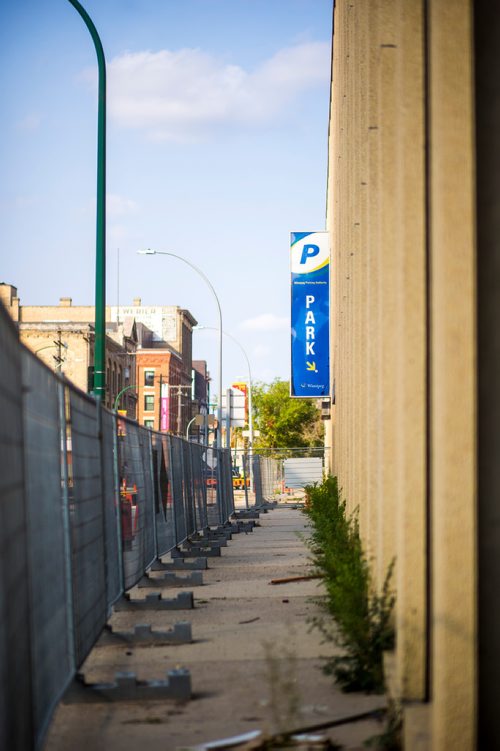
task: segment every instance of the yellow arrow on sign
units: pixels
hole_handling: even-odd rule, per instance
[[[316,370],[316,366],[315,362],[313,362],[311,363],[306,361],[306,367],[308,371],[314,371]]]

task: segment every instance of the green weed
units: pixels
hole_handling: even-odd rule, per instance
[[[369,738],[364,744],[367,748],[374,749],[377,751],[399,751],[403,748],[402,731],[402,714],[400,709],[393,703],[391,703],[386,717],[386,725],[382,733]]]
[[[297,726],[300,716],[300,696],[298,679],[297,658],[295,652],[285,644],[278,645],[274,642],[264,641],[263,644],[269,694],[269,705],[275,733],[281,736],[286,736],[291,727]]]
[[[369,562],[362,546],[357,513],[348,514],[345,500],[341,499],[336,477],[329,477],[320,485],[310,486],[306,489],[308,501],[304,510],[311,522],[312,532],[308,542],[315,571],[323,576],[327,596],[318,601],[331,618],[318,618],[312,623],[322,631],[326,640],[332,641],[343,649],[342,655],[331,658],[326,662],[324,669],[327,674],[332,674],[345,691],[383,692],[383,652],[394,647],[394,633],[391,624],[391,614],[396,600],[391,585],[394,561],[389,567],[381,593],[377,594],[373,587]]]

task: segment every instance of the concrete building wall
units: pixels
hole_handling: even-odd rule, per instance
[[[478,748],[491,748],[500,736],[500,718],[498,692],[500,681],[500,597],[500,505],[498,500],[500,480],[500,393],[498,388],[500,374],[500,213],[500,5],[486,0],[477,0],[474,4],[474,43],[476,51],[475,82],[476,129],[477,260],[478,334],[477,348],[478,370],[478,642]]]
[[[420,0],[336,0],[334,18],[327,222],[332,244],[332,378],[336,393],[327,443],[333,447],[333,467],[350,509],[359,508],[360,528],[368,555],[372,557],[375,585],[381,588],[391,560],[395,563],[397,649],[392,657],[391,690],[407,709],[407,748],[462,749],[469,751],[477,747],[477,431],[475,143],[473,22],[471,1]],[[425,717],[426,729],[415,718]]]
[[[446,3],[442,0],[431,4],[430,13],[429,63],[430,137],[429,170],[430,319],[431,477],[432,626],[432,723],[435,748],[473,748],[475,744],[476,651],[476,343],[474,156],[472,13],[470,2]]]
[[[88,330],[59,330],[55,328],[46,328],[42,329],[22,326],[20,330],[20,340],[28,347],[53,370],[57,370],[63,374],[82,391],[87,391],[88,383],[88,367],[93,361],[93,343],[90,339]],[[60,351],[62,362],[58,363],[55,358],[59,355]],[[62,343],[61,347],[55,343],[59,341]]]
[[[62,374],[78,388],[85,392],[89,391],[89,369],[94,363],[94,330],[86,324],[63,323],[55,324],[43,322],[41,323],[19,323],[20,340],[35,353],[53,370]],[[104,405],[113,410],[117,398],[124,387],[131,386],[123,394],[117,406],[125,409],[129,418],[136,419],[135,366],[135,347],[128,341],[124,346],[107,335],[106,340],[106,388]]]

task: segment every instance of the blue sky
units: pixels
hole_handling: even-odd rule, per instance
[[[176,253],[200,268],[213,284],[221,303],[224,329],[241,343],[251,361],[253,380],[288,379],[290,354],[289,291],[289,231],[315,231],[325,229],[325,216],[332,0],[84,0],[83,4],[96,25],[104,47],[108,71],[107,184],[107,304],[128,304],[140,296],[144,305],[178,305],[189,309],[201,326],[217,327],[218,317],[214,299],[204,280],[185,264],[173,258],[137,255],[137,249],[149,247]],[[96,75],[95,51],[84,23],[67,0],[12,0],[0,4],[0,84],[2,93],[0,214],[1,280],[16,285],[23,305],[57,304],[60,296],[71,296],[75,304],[94,304],[95,267]],[[239,348],[227,337],[224,343],[223,385],[247,377],[247,367]],[[194,334],[194,357],[207,360],[213,380],[217,379],[217,332],[201,331]]]

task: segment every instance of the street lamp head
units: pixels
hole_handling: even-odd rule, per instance
[[[222,325],[222,313],[219,299],[212,284],[202,270],[182,256],[176,254],[168,251],[157,251],[149,249],[137,251],[139,254],[150,255],[156,254],[170,256],[182,261],[188,265],[202,277],[209,287],[215,299],[219,315],[219,393],[220,403],[222,400]],[[221,407],[219,403],[219,417],[221,414]],[[218,436],[218,440],[220,441],[220,436]],[[221,442],[217,445],[221,446]]]

